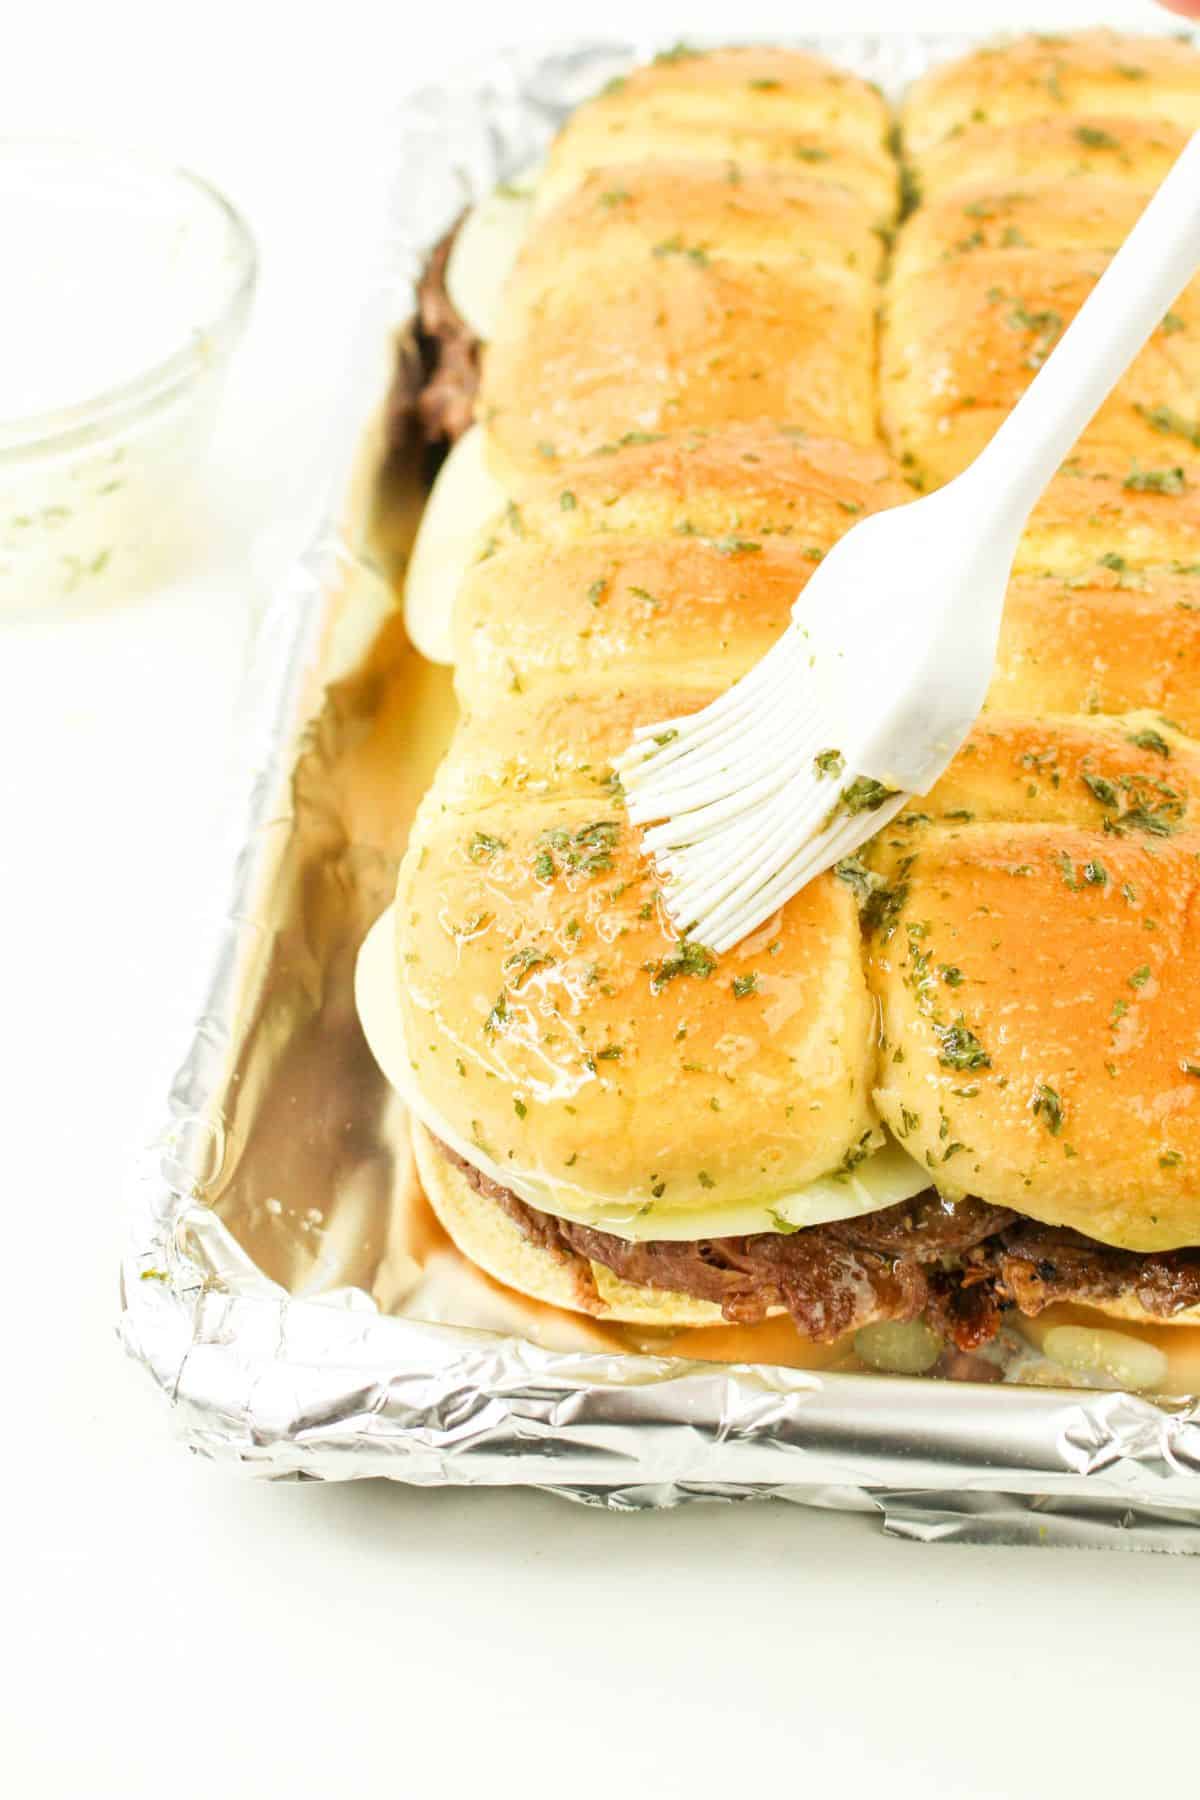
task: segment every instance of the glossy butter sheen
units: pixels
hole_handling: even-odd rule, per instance
[[[370,1048],[389,1081],[431,1133],[490,1176],[539,1209],[631,1239],[687,1239],[732,1236],[814,1225],[866,1214],[914,1197],[929,1185],[927,1172],[890,1139],[876,1148],[851,1171],[819,1177],[798,1190],[761,1199],[715,1201],[682,1212],[666,1200],[639,1205],[598,1195],[563,1177],[555,1182],[493,1160],[434,1106],[416,1076],[394,985],[395,927],[390,909],[375,925],[361,950],[356,975],[356,1000]]]

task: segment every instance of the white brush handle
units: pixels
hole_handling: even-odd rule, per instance
[[[969,471],[987,496],[988,513],[1016,533],[1072,446],[1200,264],[1200,130],[1190,140],[1038,374]]]

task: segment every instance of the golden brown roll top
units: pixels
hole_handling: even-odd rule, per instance
[[[924,201],[901,231],[889,293],[882,355],[882,412],[891,445],[927,486],[947,481],[977,455],[1050,353],[1192,129],[1200,125],[1200,55],[1179,43],[1092,33],[1068,39],[1027,38],[936,71],[913,88],[903,110],[905,148],[915,164],[914,193]],[[1200,440],[1200,292],[1194,286],[1182,295],[1080,441],[1115,470],[1174,463]]]
[[[485,358],[480,407],[497,476],[511,487],[527,474],[618,441],[631,429],[652,432],[768,419],[867,444],[876,436],[874,342],[881,236],[894,212],[895,166],[885,147],[887,108],[874,90],[817,59],[789,52],[755,50],[673,55],[635,73],[577,113],[553,151],[536,218],[505,295],[501,319]]]
[[[831,162],[877,150],[878,97],[797,64],[729,56],[668,59],[582,112],[556,150],[548,205],[522,260],[488,374],[489,429],[522,484],[462,590],[455,620],[463,727],[420,812],[397,892],[395,936],[405,1051],[419,1094],[488,1168],[585,1197],[673,1227],[715,1205],[783,1196],[862,1157],[883,1119],[936,1182],[1138,1250],[1200,1241],[1200,830],[1194,813],[1200,788],[1200,321],[1191,295],[1168,315],[1122,390],[1038,506],[1018,554],[987,711],[942,781],[863,853],[808,888],[749,940],[720,959],[672,931],[609,770],[636,725],[701,707],[774,642],[822,554],[859,516],[905,497],[887,457],[852,440],[874,418],[872,366],[841,333],[869,333],[876,259],[869,198],[762,156],[724,168],[729,130],[827,135]],[[988,61],[988,100],[967,102],[975,61],[920,87],[906,114],[923,173],[954,152],[898,243],[884,367],[892,441],[931,480],[960,467],[1011,405],[1126,230],[1184,127],[1197,59],[1156,43],[1128,48],[1098,37],[1055,47],[1057,93],[1032,81],[1050,47],[1019,45]]]
[[[619,809],[599,788],[576,797],[498,799],[485,792],[476,811],[424,811],[399,884],[395,914],[403,979],[401,1005],[413,1076],[456,1132],[518,1181],[542,1180],[642,1211],[660,1204],[669,1211],[781,1196],[852,1159],[874,1123],[870,1097],[873,1020],[862,964],[855,902],[843,884],[825,877],[733,953],[720,959],[678,938],[660,909],[653,871]]]
[[[1146,1250],[1195,1243],[1200,1217],[1200,961],[1200,837],[1185,830],[1165,838],[1147,832],[1122,805],[1128,795],[1144,795],[1153,818],[1179,806],[1157,764],[1132,778],[1098,746],[1087,779],[1113,787],[1117,801],[1102,808],[1111,831],[1038,823],[932,826],[888,834],[888,916],[871,943],[871,977],[884,1017],[877,1101],[886,1120],[939,1182],[1128,1248]]]
[[[960,259],[1000,251],[1114,253],[1144,208],[1145,190],[1141,183],[1122,186],[1103,178],[1086,178],[1070,183],[1011,185],[998,189],[994,180],[976,176],[972,165],[973,178],[920,205],[899,235],[890,277],[905,284],[913,277],[957,263]],[[1008,264],[1003,260],[986,266],[1004,270]],[[1014,269],[1021,259],[1012,259]]]
[[[1097,565],[1125,578],[1125,585],[1134,585],[1130,572],[1137,573],[1138,583],[1152,578],[1154,571],[1196,574],[1200,544],[1200,474],[1195,457],[1180,439],[1164,440],[1163,449],[1153,463],[1136,469],[1114,468],[1099,451],[1078,452],[1067,460],[1036,506],[1018,548],[1014,567],[1019,574],[1056,571],[1066,575],[1080,575]]]
[[[860,195],[880,222],[892,216],[897,170],[886,146],[890,122],[886,101],[870,84],[816,55],[770,47],[740,47],[702,52],[680,49],[612,81],[600,95],[574,112],[553,148],[539,198],[543,204],[559,199],[595,170],[646,160],[673,159],[743,170],[766,169],[803,174]]]
[[[1177,303],[1037,507],[1018,551],[986,713],[936,789],[876,842],[863,874],[869,978],[884,1020],[876,1098],[883,1116],[939,1182],[1137,1251],[1196,1243],[1200,1228],[1200,996],[1196,983],[1200,660],[1200,522],[1195,291]],[[936,192],[903,228],[883,352],[892,439],[927,481],[947,479],[980,449],[1049,351],[1139,208],[1165,159],[1144,154],[1147,132],[1175,151],[1184,134],[1173,124],[1021,122],[1042,105],[1023,85],[1030,63],[1018,45],[1011,88],[995,70],[1006,122],[961,132]],[[949,71],[909,102],[911,138],[928,162],[938,134],[920,110],[928,97],[959,92]],[[1082,152],[1077,170],[1050,159],[1043,177],[1033,152],[1071,137]],[[1129,79],[1154,115],[1152,74]],[[1085,71],[1095,48],[1090,39],[1078,51]]]
[[[809,439],[769,427],[624,445],[529,487],[461,596],[457,679],[466,719],[421,810],[401,876],[395,912],[404,1022],[415,1078],[461,1137],[517,1176],[667,1211],[782,1196],[858,1157],[871,1130],[872,1023],[853,891],[831,876],[819,882],[733,953],[720,959],[678,937],[662,910],[653,871],[624,817],[609,765],[637,725],[702,706],[780,634],[797,593],[823,552],[864,512],[899,502],[905,491],[882,452]]]
[[[1139,575],[1099,567],[1086,577],[1019,577],[1012,582],[1007,595],[998,660],[986,704],[1000,711],[1019,709],[1033,716],[1061,714],[1119,714],[1148,708],[1165,715],[1186,733],[1200,738],[1200,580],[1195,573],[1185,576],[1156,572]]]
[[[1126,36],[1105,29],[1068,35],[1033,33],[1007,44],[986,46],[950,63],[932,69],[910,87],[902,112],[906,145],[918,156],[939,144],[952,143],[973,123],[1006,128],[1049,117],[1103,115],[1111,118],[1175,124],[1190,132],[1200,121],[1200,72],[1191,45],[1170,37]]]
[[[953,250],[948,260],[896,279],[890,290],[884,359],[885,423],[894,449],[927,485],[940,485],[973,461],[1033,379],[1111,259],[1107,251],[1029,248]],[[1200,440],[1200,288],[1195,283],[1182,294],[1086,430],[1080,445],[1104,453],[1111,468],[1169,467]]]
[[[984,714],[941,781],[904,816],[903,831],[927,822],[949,826],[1028,821],[1077,827],[1111,835],[1136,827],[1149,837],[1169,837],[1190,823],[1200,777],[1200,747],[1153,711],[1081,718],[995,713]]]
[[[909,194],[923,203],[934,204],[963,189],[983,184],[996,196],[1037,187],[1063,189],[1067,195],[1097,183],[1144,195],[1158,185],[1186,142],[1190,131],[1169,121],[1118,117],[1082,121],[1077,114],[1032,118],[1016,127],[973,124],[924,151],[916,151],[906,142]]]
[[[455,616],[457,685],[465,708],[484,712],[507,692],[534,692],[544,684],[591,679],[604,684],[656,680],[712,688],[729,684],[768,649],[788,623],[790,608],[826,550],[863,514],[899,503],[908,494],[884,453],[771,427],[732,427],[719,432],[674,434],[626,444],[531,483],[500,522],[460,593]]]

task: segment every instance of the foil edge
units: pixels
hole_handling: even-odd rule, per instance
[[[336,559],[351,554],[342,528],[327,520],[284,584],[255,655],[250,794],[227,920],[192,1047],[171,1088],[168,1125],[137,1162],[128,1195],[130,1230],[122,1266],[120,1340],[170,1400],[175,1431],[196,1452],[266,1477],[338,1479],[380,1475],[417,1483],[527,1484],[593,1503],[632,1508],[769,1496],[875,1514],[891,1534],[921,1541],[1114,1543],[1200,1552],[1200,1401],[1157,1404],[1137,1395],[1021,1388],[954,1388],[949,1384],[543,1351],[518,1339],[379,1316],[366,1296],[297,1302],[260,1275],[194,1195],[233,1021],[232,994],[247,953],[246,905],[262,875],[262,829],[288,782],[300,707]],[[482,57],[450,84],[411,95],[395,134],[396,183],[378,280],[397,321],[409,316],[421,258],[463,204],[536,153],[565,112],[610,72],[661,47],[659,40],[562,46]],[[893,91],[938,58],[970,49],[978,35],[877,33],[788,39],[877,77]],[[419,196],[403,174],[422,168]]]

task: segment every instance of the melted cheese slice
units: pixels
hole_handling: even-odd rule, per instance
[[[496,189],[466,213],[452,245],[446,268],[446,289],[452,305],[477,338],[487,343],[494,333],[500,297],[528,229],[534,206],[534,191],[542,168],[538,163]]]
[[[374,925],[360,951],[356,971],[356,1004],[367,1041],[383,1074],[426,1128],[483,1173],[537,1209],[627,1239],[685,1240],[785,1231],[870,1214],[913,1197],[931,1186],[929,1173],[891,1139],[850,1173],[830,1174],[789,1193],[674,1212],[665,1207],[633,1211],[576,1187],[497,1165],[439,1114],[415,1081],[396,995],[395,934],[391,908]]]
[[[508,497],[487,469],[484,432],[474,425],[454,445],[438,473],[423,511],[407,572],[404,595],[406,629],[411,642],[426,659],[440,664],[453,664],[453,608],[464,577],[477,558],[483,531],[505,506]]]
[[[487,525],[505,506],[508,496],[488,472],[483,432],[473,426],[450,451],[437,476],[423,511],[406,578],[404,599],[406,627],[411,642],[430,662],[453,664],[452,618],[455,599],[464,575],[476,558],[478,543]],[[534,193],[541,170],[540,162],[524,171],[469,210],[458,231],[447,263],[446,284],[450,300],[473,333],[485,343],[492,336],[501,295],[526,233],[534,204]]]

